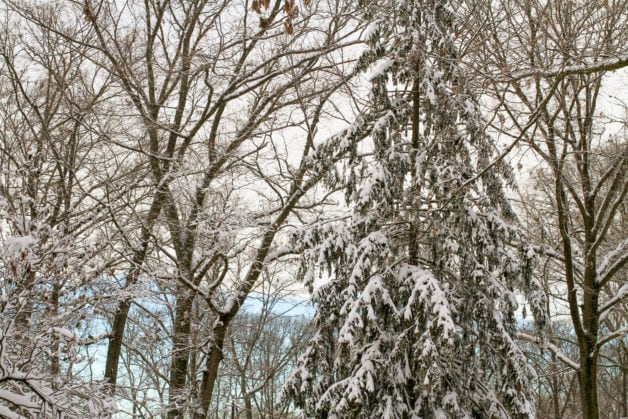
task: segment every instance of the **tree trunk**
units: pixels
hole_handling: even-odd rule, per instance
[[[54,320],[59,314],[59,302],[60,298],[61,286],[58,281],[54,283],[50,302],[48,307],[49,313],[49,317]],[[59,352],[60,346],[60,341],[59,336],[53,336],[51,364],[50,371],[53,376],[56,376],[60,374],[60,356]]]
[[[243,397],[245,413],[245,418],[248,419],[253,419],[251,396],[252,395],[247,392],[246,379],[244,373],[241,377],[241,389]]]
[[[124,335],[125,326],[132,301],[131,299],[124,299],[117,304],[112,329],[110,334],[106,358],[105,373],[105,379],[111,386],[111,393],[114,394],[117,380],[118,369]]]
[[[252,406],[251,399],[251,395],[247,394],[244,395],[245,415],[246,419],[253,419]]]
[[[553,395],[552,400],[552,405],[555,419],[561,419],[560,408],[560,385],[558,381],[557,361],[556,355],[553,351],[551,354],[551,372],[552,376],[551,380],[552,384],[552,391]]]
[[[127,318],[133,299],[129,297],[126,297],[119,301],[117,305],[107,350],[105,373],[105,381],[109,383],[111,387],[111,393],[114,394],[117,381],[118,369]],[[127,279],[125,288],[133,286],[139,277],[148,249],[148,243],[152,234],[152,228],[158,217],[161,211],[162,203],[164,199],[164,188],[167,187],[164,183],[157,192],[147,215],[145,222],[142,226],[141,239],[140,247],[134,252],[133,259],[132,270]]]
[[[187,379],[190,353],[190,344],[189,340],[191,328],[192,314],[192,306],[194,299],[194,295],[189,293],[189,289],[179,286],[180,293],[176,300],[175,313],[173,343],[173,349],[170,372],[169,385],[169,403],[173,407],[168,413],[168,419],[182,419],[184,414],[183,403],[187,399],[184,394]]]
[[[628,351],[623,344],[623,356],[624,357],[620,356],[620,361],[623,357],[623,366],[621,367],[622,375],[622,393],[621,397],[622,409],[622,417],[628,417]]]
[[[205,419],[209,410],[214,387],[218,374],[218,369],[223,356],[223,350],[226,331],[226,319],[222,317],[213,330],[213,335],[214,339],[209,353],[207,358],[200,391],[201,411],[195,414],[195,419]]]
[[[583,419],[599,419],[599,409],[597,389],[597,355],[592,355],[593,348],[590,344],[585,348],[581,348],[579,379],[582,415]]]
[[[29,269],[23,276],[23,280],[20,286],[27,292],[30,298],[25,299],[25,301],[19,305],[19,309],[15,318],[15,323],[18,330],[20,330],[24,337],[30,336],[29,335],[30,326],[33,313],[33,308],[35,303],[32,297],[30,296],[35,286],[36,278],[35,272]]]

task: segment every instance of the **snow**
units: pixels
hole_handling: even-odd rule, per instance
[[[369,41],[376,34],[380,27],[380,22],[379,20],[375,20],[371,22],[370,22],[365,29],[362,34],[362,39],[365,41]]]
[[[385,76],[394,63],[394,61],[389,59],[385,59],[377,63],[375,63],[373,69],[367,77],[368,79],[372,81],[378,78]]]
[[[372,201],[374,189],[378,186],[382,187],[386,185],[386,170],[380,162],[375,162],[369,166],[367,175],[359,189],[357,201],[357,205],[364,205]]]
[[[601,314],[599,319],[599,323],[602,324],[602,323],[612,311],[612,308],[616,306],[618,302],[628,296],[628,283],[625,283],[617,290],[613,296],[600,307],[599,311]]]
[[[0,416],[7,419],[27,419],[27,417],[14,412],[7,407],[5,406],[0,405]]]
[[[426,79],[423,84],[425,91],[426,96],[432,105],[436,105],[437,104],[437,100],[434,88],[431,82],[431,81]]]
[[[11,392],[5,389],[0,389],[0,399],[4,400],[16,406],[20,406],[26,409],[34,409],[38,410],[42,406],[38,403],[36,403],[31,400],[31,395],[22,395]],[[6,378],[10,378],[10,374],[9,376]]]
[[[449,304],[449,297],[442,289],[438,281],[430,271],[423,270],[411,265],[403,264],[399,270],[398,276],[403,279],[404,283],[410,284],[412,291],[403,312],[404,318],[409,320],[414,317],[414,311],[418,307],[427,306],[432,308],[430,312],[434,315],[435,327],[442,327],[444,339],[452,344],[456,329]]]
[[[508,81],[520,79],[533,76],[555,77],[560,75],[581,74],[588,74],[598,72],[614,70],[628,66],[628,53],[624,53],[604,60],[597,61],[597,62],[574,65],[551,69],[529,69],[513,73],[510,77],[507,78]]]
[[[394,113],[392,111],[388,111],[376,121],[372,129],[374,134],[377,134],[382,132],[383,131],[393,123],[395,119]],[[377,163],[382,164],[379,162],[375,162]]]
[[[74,341],[78,341],[79,340],[78,336],[69,330],[64,328],[58,327],[53,327],[52,330],[62,336],[68,340]]]
[[[19,236],[7,237],[5,247],[7,253],[9,257],[14,258],[19,257],[19,255],[23,254],[36,244],[36,239],[31,235],[30,234],[23,236]]]
[[[458,398],[457,393],[449,391],[451,392],[446,393],[444,397],[443,398],[443,405],[455,411],[459,411]]]
[[[448,417],[444,411],[442,409],[438,408],[434,411],[433,415],[434,419],[447,419]]]
[[[464,107],[463,105],[464,111],[464,112],[470,115],[472,115],[476,113],[477,111],[477,107],[470,99],[466,99],[464,102]]]
[[[607,270],[612,269],[611,261],[618,257],[623,257],[628,250],[628,239],[625,239],[617,245],[615,249],[606,254],[604,258],[597,268],[596,283],[598,284],[602,281],[606,274]]]

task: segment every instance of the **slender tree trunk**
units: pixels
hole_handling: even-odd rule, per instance
[[[105,379],[111,386],[111,393],[115,393],[115,387],[117,383],[117,379],[118,369],[124,335],[124,332],[132,300],[128,298],[120,301],[117,304],[109,340],[105,368]]]
[[[572,397],[572,393],[574,385],[575,382],[578,377],[578,372],[574,372],[574,373],[570,381],[570,383],[566,393],[565,400],[565,401],[560,412],[560,418],[561,418],[565,417],[565,413],[567,409],[568,409],[570,405],[575,404],[575,401],[571,402]]]
[[[111,387],[111,392],[113,395],[117,383],[117,379],[119,360],[121,353],[126,323],[129,311],[133,301],[132,297],[126,297],[119,301],[117,305],[107,350],[105,370],[105,381],[109,383]],[[163,189],[166,185],[162,185],[161,190],[158,190],[154,198],[142,229],[140,247],[135,253],[133,259],[133,268],[126,281],[126,288],[134,285],[139,277],[148,249],[148,243],[152,234],[152,228],[161,210],[162,204],[164,197]]]
[[[556,366],[557,366],[557,360],[556,355],[553,351],[551,354],[551,369],[552,379],[551,377],[552,385],[552,394],[553,392],[552,402],[554,413],[555,419],[561,419],[560,408],[560,389],[557,375],[558,373]]]
[[[48,308],[50,318],[52,319],[56,318],[59,314],[59,302],[60,298],[61,286],[57,280],[53,286],[51,298]],[[59,354],[60,342],[58,336],[53,336],[51,364],[50,371],[53,376],[57,376],[60,372],[60,359]]]
[[[206,419],[211,401],[214,387],[218,374],[218,369],[223,356],[223,350],[226,333],[226,319],[222,317],[213,330],[213,342],[206,361],[206,366],[203,375],[200,392],[201,410],[195,415],[195,419]]]
[[[245,414],[245,418],[248,419],[253,419],[251,396],[251,395],[247,393],[247,389],[245,377],[243,375],[241,378],[241,390],[243,395]]]
[[[33,312],[34,302],[32,298],[28,298],[21,305],[16,317],[15,323],[18,329],[23,333],[24,337],[29,336],[30,325]],[[34,288],[36,281],[35,272],[30,270],[23,275],[23,281],[21,285],[28,293],[30,295]]]
[[[628,417],[628,351],[625,345],[621,345],[623,346],[623,357],[621,355],[620,358],[621,360],[623,358],[623,364],[621,368],[622,374],[622,393],[621,397],[622,411],[622,417]]]

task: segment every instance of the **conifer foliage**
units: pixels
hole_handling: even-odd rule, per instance
[[[314,165],[344,152],[346,158],[327,182],[345,189],[349,213],[345,218],[318,222],[299,231],[293,239],[304,249],[303,272],[316,304],[315,333],[286,387],[286,395],[294,400],[307,417],[534,417],[534,408],[529,388],[531,373],[513,337],[515,330],[516,291],[524,291],[540,325],[544,301],[529,273],[534,255],[512,224],[514,216],[504,195],[504,186],[513,183],[509,168],[496,160],[496,146],[486,134],[476,101],[465,79],[456,33],[456,1],[434,0],[390,1],[363,2],[364,20],[372,22],[365,34],[368,47],[359,60],[358,69],[369,75],[372,85],[371,99],[352,127],[322,146],[310,156]],[[323,285],[313,286],[318,274]]]

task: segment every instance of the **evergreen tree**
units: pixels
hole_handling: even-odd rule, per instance
[[[344,187],[350,214],[345,219],[319,222],[300,231],[293,239],[303,248],[303,270],[306,282],[312,289],[316,275],[325,275],[325,284],[312,291],[317,310],[314,320],[316,331],[285,389],[307,417],[497,417],[530,417],[535,415],[529,383],[532,373],[513,337],[515,330],[516,291],[525,291],[539,324],[542,319],[543,295],[529,277],[533,253],[511,225],[515,218],[505,197],[504,185],[512,185],[512,174],[503,162],[494,165],[496,147],[484,130],[485,126],[463,70],[456,35],[456,0],[392,0],[363,3],[364,19],[372,22],[366,36],[368,47],[358,62],[358,70],[370,74],[372,89],[369,105],[349,129],[319,147],[310,157],[313,165],[330,165],[331,157],[344,153],[346,158],[327,179],[332,187]]]

